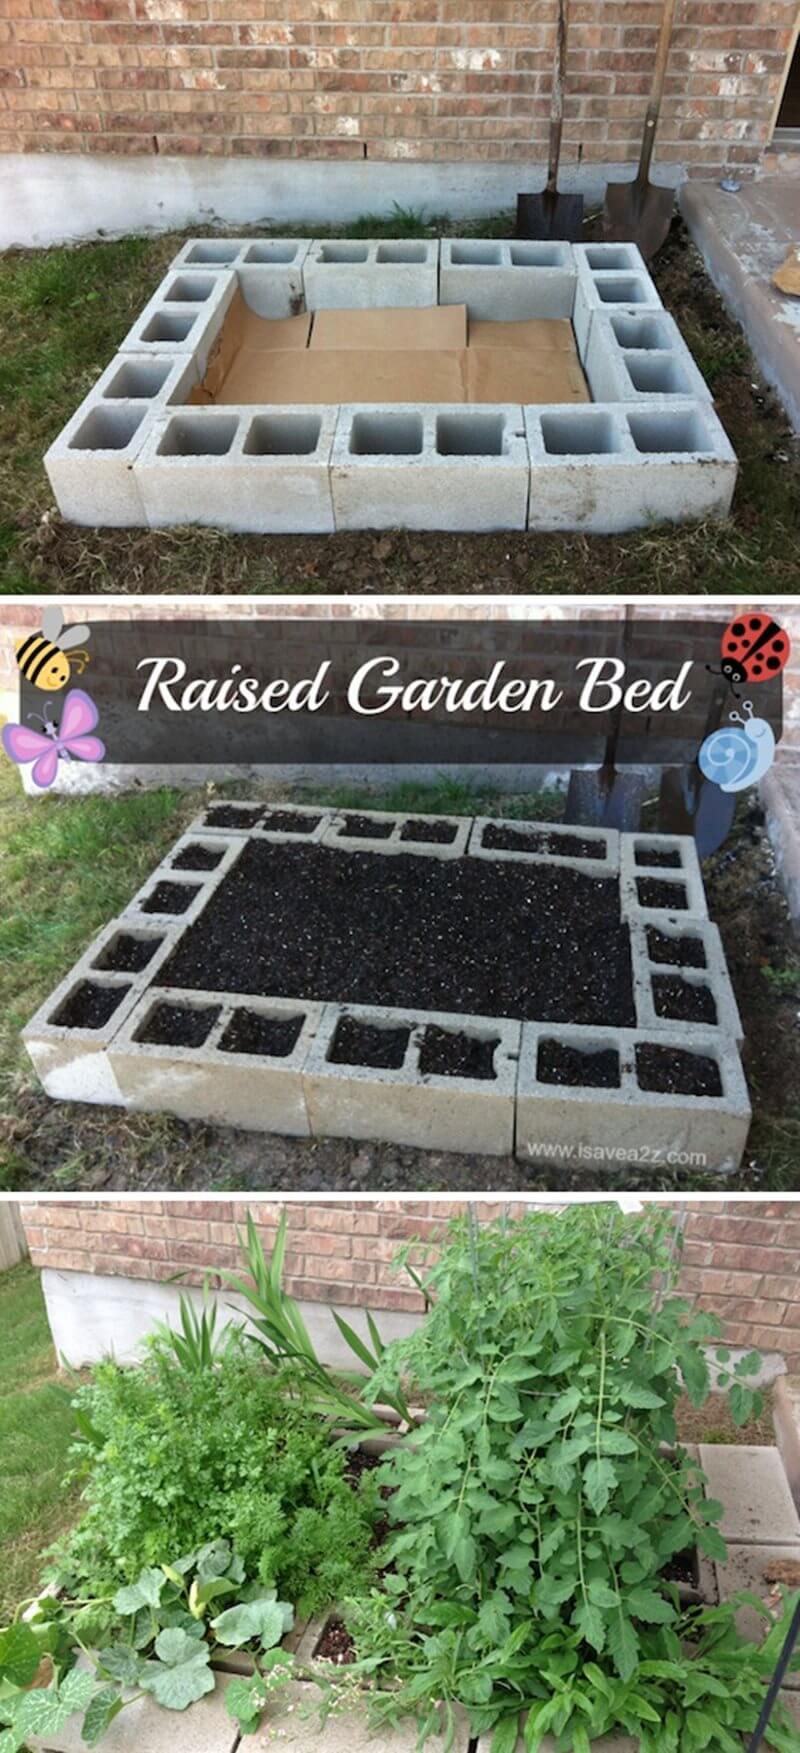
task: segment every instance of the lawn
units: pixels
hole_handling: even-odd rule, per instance
[[[717,399],[718,410],[741,461],[733,518],[725,522],[647,530],[617,537],[543,536],[506,532],[488,536],[402,533],[260,538],[192,528],[164,532],[89,530],[64,523],[56,511],[40,459],[105,365],[189,232],[33,252],[11,251],[0,262],[0,591],[174,593],[474,593],[745,592],[791,592],[800,586],[796,538],[800,517],[800,448],[773,396],[765,387],[737,325],[729,318],[681,222],[677,221],[652,270],[667,308],[673,312]],[[442,218],[425,225],[423,215],[400,213],[391,221],[367,216],[349,234],[411,235],[470,229]],[[509,235],[511,215],[501,214],[476,228],[483,234]]]
[[[78,1511],[78,1493],[63,1490],[67,1451],[74,1435],[70,1388],[59,1375],[38,1273],[26,1262],[0,1274],[0,1624],[4,1623],[20,1602],[37,1592],[43,1552],[75,1518]]]
[[[5,905],[0,927],[0,1189],[236,1190],[424,1191],[591,1189],[591,1179],[582,1169],[532,1168],[511,1161],[406,1150],[385,1144],[354,1145],[346,1140],[299,1140],[178,1121],[163,1115],[134,1115],[120,1109],[52,1102],[41,1092],[19,1038],[20,1029],[101,927],[120,910],[210,795],[164,789],[116,797],[25,799],[9,763],[0,763],[0,887]],[[800,1184],[800,1032],[797,1027],[800,961],[754,800],[744,805],[724,849],[704,867],[710,912],[722,931],[746,1035],[746,1069],[755,1114],[742,1169],[725,1183],[725,1191],[796,1190]],[[341,808],[365,807],[560,819],[561,794],[498,796],[490,789],[444,779],[436,785],[402,784],[380,793],[318,785],[295,796]],[[716,1180],[652,1164],[601,1178],[598,1187],[664,1191],[714,1188]],[[220,788],[227,795],[242,795],[241,784]],[[251,785],[248,796],[266,791]]]

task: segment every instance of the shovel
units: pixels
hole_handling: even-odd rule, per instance
[[[676,0],[665,0],[637,175],[632,182],[607,184],[604,217],[604,236],[610,241],[636,243],[645,258],[651,258],[664,242],[670,227],[674,205],[674,189],[653,184],[648,181],[660,111],[672,34]]]
[[[603,765],[598,769],[572,770],[570,777],[564,820],[569,823],[607,827],[623,831],[635,831],[639,828],[645,785],[644,775],[635,771],[620,772],[616,765],[618,748],[622,725],[623,705],[621,700],[613,714],[607,734]],[[633,613],[629,603],[625,609],[625,619],[622,631],[622,654],[628,657]]]
[[[665,768],[662,773],[660,790],[658,824],[661,833],[694,835],[699,858],[706,858],[720,848],[730,831],[736,810],[736,795],[722,791],[719,786],[704,776],[696,762],[690,766]],[[710,700],[703,740],[719,727],[726,703],[722,694],[716,689]]]
[[[516,234],[518,238],[580,241],[582,237],[584,204],[583,195],[560,193],[557,188],[563,120],[563,104],[567,51],[567,0],[559,0],[556,52],[552,90],[547,183],[542,193],[518,194]]]

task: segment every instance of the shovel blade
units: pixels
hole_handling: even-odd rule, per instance
[[[645,259],[652,257],[665,242],[672,221],[675,199],[674,189],[648,183],[642,190],[636,182],[626,183],[609,183],[606,192],[603,225],[604,236],[607,241],[636,243]]]
[[[516,236],[521,239],[563,240],[572,242],[581,241],[583,233],[584,213],[584,197],[579,194],[570,194],[544,191],[534,194],[518,194]]]

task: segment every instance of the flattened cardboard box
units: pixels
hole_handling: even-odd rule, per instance
[[[311,351],[329,350],[386,351],[392,353],[411,351],[458,351],[468,345],[466,305],[421,308],[369,309],[362,310],[328,309],[314,313],[310,344]]]

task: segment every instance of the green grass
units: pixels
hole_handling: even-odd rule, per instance
[[[71,1389],[59,1380],[38,1273],[26,1262],[0,1274],[0,1624],[5,1623],[20,1601],[30,1598],[38,1589],[43,1552],[78,1515],[78,1493],[63,1489],[67,1450],[75,1432],[70,1407]]]

